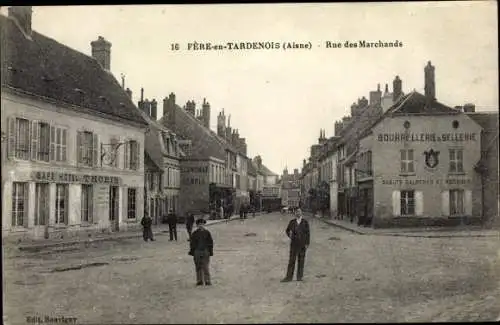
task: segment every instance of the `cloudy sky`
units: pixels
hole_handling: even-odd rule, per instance
[[[387,82],[391,92],[394,75],[399,75],[403,81],[403,91],[424,91],[423,67],[430,60],[436,68],[436,95],[438,100],[451,106],[472,102],[478,111],[498,110],[498,58],[496,1],[472,1],[468,2],[405,3],[266,4],[105,6],[33,7],[33,29],[73,48],[90,55],[90,43],[100,35],[112,42],[111,69],[118,80],[124,73],[126,86],[133,90],[134,102],[139,99],[141,86],[145,88],[145,98],[160,101],[171,92],[175,92],[180,105],[193,98],[199,105],[205,96],[212,106],[211,126],[216,129],[216,116],[223,107],[231,117],[231,126],[247,139],[249,156],[262,155],[264,164],[279,174],[285,165],[291,170],[302,166],[302,160],[308,156],[310,145],[317,141],[320,128],[325,128],[327,136],[333,136],[334,121],[348,113],[350,104],[359,97],[366,96],[381,83],[382,90]],[[214,43],[267,41],[281,43],[285,41],[310,42],[312,49],[282,50],[187,51],[187,44],[194,41]],[[361,40],[402,42],[403,48],[346,48],[328,49],[325,41],[357,43]],[[171,43],[179,43],[180,51],[171,51]]]

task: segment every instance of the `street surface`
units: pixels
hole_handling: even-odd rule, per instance
[[[86,249],[48,254],[18,253],[17,257],[6,256],[4,262],[4,318],[5,324],[25,324],[27,316],[76,317],[78,323],[200,323],[342,322],[471,321],[495,321],[500,313],[500,240],[495,237],[465,238],[426,238],[360,235],[347,232],[328,225],[317,219],[307,218],[311,225],[311,243],[306,258],[304,282],[279,283],[285,273],[288,256],[288,240],[283,230],[292,216],[273,213],[246,220],[208,226],[215,241],[214,255],[210,265],[213,283],[211,287],[196,287],[193,260],[188,254],[188,244],[184,228],[179,228],[179,242],[170,242],[167,234],[156,237],[156,241],[146,243],[139,239],[97,243]]]

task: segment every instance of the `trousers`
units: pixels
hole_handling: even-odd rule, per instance
[[[169,228],[170,240],[174,240],[174,238],[177,242],[177,233],[176,224],[169,224]]]
[[[206,250],[196,250],[194,253],[194,261],[196,273],[196,279],[197,283],[210,283],[211,279],[210,278],[209,263],[210,259],[210,255],[208,251]]]
[[[152,228],[150,227],[148,227],[143,229],[143,237],[144,241],[145,241],[149,240],[147,239],[154,240],[153,235]]]
[[[302,279],[304,270],[306,247],[300,247],[292,246],[291,244],[290,249],[289,261],[288,265],[286,278],[292,279],[293,278],[296,261],[297,260],[298,260],[297,271],[297,279]]]

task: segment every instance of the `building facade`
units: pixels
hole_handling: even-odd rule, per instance
[[[2,36],[2,77],[1,116],[2,130],[6,130],[6,145],[2,145],[2,234],[45,238],[71,235],[82,232],[108,230],[115,231],[138,226],[143,213],[144,159],[142,154],[146,122],[137,112],[129,97],[109,71],[111,44],[102,38],[92,43],[93,58],[69,48],[36,32],[31,30],[31,7],[10,7],[8,17],[0,16]]]

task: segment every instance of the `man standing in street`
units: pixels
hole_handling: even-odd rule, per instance
[[[290,221],[286,229],[287,236],[291,239],[289,260],[286,277],[280,282],[287,282],[292,281],[296,262],[298,258],[297,277],[297,281],[302,281],[303,275],[306,251],[310,243],[310,230],[308,221],[302,218],[302,212],[300,208],[296,210],[296,218]]]
[[[177,217],[173,210],[169,210],[169,214],[167,216],[166,220],[169,226],[170,241],[174,240],[177,241],[177,228],[176,230],[177,222]]]
[[[154,241],[152,229],[152,218],[150,218],[148,214],[145,214],[141,221],[141,225],[143,226],[143,238],[146,243],[149,238],[152,241]]]
[[[187,214],[186,221],[186,227],[188,234],[188,241],[190,241],[192,233],[192,229],[195,221],[194,214],[190,212]]]
[[[189,255],[193,256],[195,265],[196,275],[196,285],[199,286],[204,284],[207,285],[211,285],[210,273],[209,268],[210,257],[213,256],[213,240],[210,232],[202,226],[207,222],[203,219],[199,219],[195,221],[198,229],[194,231],[191,237]]]

